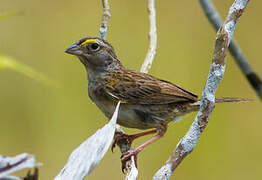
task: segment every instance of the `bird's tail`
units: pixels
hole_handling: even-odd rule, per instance
[[[199,101],[189,104],[185,104],[185,106],[183,108],[184,111],[182,111],[179,113],[176,112],[176,118],[174,120],[175,122],[179,121],[180,117],[181,117],[188,113],[192,112],[199,111],[200,107],[200,100],[197,100]],[[216,105],[218,103],[230,103],[241,102],[245,102],[252,101],[251,99],[241,98],[222,97],[220,98],[216,98],[215,101]]]
[[[215,99],[215,103],[231,103],[240,102],[244,102],[253,101],[250,99],[242,98],[238,98],[224,97],[220,97],[222,98],[217,98]],[[192,103],[191,106],[188,107],[187,111],[191,112],[194,111],[198,111],[200,106],[200,99],[199,101]]]
[[[238,98],[224,97],[220,97],[222,98],[217,98],[215,99],[215,103],[223,103],[238,102],[247,102],[252,100],[250,99],[242,98]]]

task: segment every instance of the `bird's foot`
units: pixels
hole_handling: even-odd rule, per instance
[[[135,150],[130,150],[122,154],[121,158],[122,166],[122,172],[125,173],[123,172],[127,171],[127,162],[130,161],[132,156],[134,156],[134,162],[137,169],[137,158],[138,154],[140,151],[140,149],[133,149]]]
[[[120,142],[122,142],[127,143],[130,148],[132,143],[135,139],[136,139],[143,136],[153,134],[157,132],[157,130],[155,129],[153,130],[148,131],[135,134],[129,135],[121,132],[117,132],[115,133],[114,142],[113,141],[112,146],[111,148],[112,152],[116,145],[117,144]]]
[[[135,138],[135,137],[134,135],[130,135],[120,132],[116,132],[115,135],[114,140],[111,147],[111,151],[113,152],[113,150],[118,142],[123,142],[123,141],[127,142],[130,147],[132,143]]]

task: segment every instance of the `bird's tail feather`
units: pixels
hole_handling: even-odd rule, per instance
[[[200,99],[199,101],[189,104],[189,107],[188,104],[185,106],[185,108],[183,112],[180,112],[180,114],[176,113],[176,118],[173,120],[176,122],[179,120],[177,119],[188,113],[196,111],[199,111],[200,105]],[[217,98],[215,99],[215,103],[230,103],[241,102],[245,102],[252,101],[251,99],[241,98],[222,97],[221,98]]]
[[[215,99],[215,103],[231,103],[240,102],[244,102],[253,101],[250,99],[242,98],[238,98],[224,97],[220,97],[222,98],[217,98]],[[191,106],[188,107],[187,111],[190,112],[194,111],[198,111],[200,106],[200,99],[199,101],[192,103]]]
[[[238,98],[224,97],[220,97],[222,98],[217,98],[215,99],[215,103],[223,103],[238,102],[247,102],[252,100],[250,99],[242,98]]]

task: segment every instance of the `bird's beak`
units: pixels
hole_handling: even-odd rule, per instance
[[[66,49],[65,52],[69,54],[77,55],[81,55],[85,52],[83,52],[83,48],[81,46],[74,44],[73,45]]]

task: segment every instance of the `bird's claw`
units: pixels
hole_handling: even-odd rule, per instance
[[[127,142],[130,147],[133,140],[132,135],[130,135],[120,132],[116,132],[115,135],[114,140],[111,147],[111,149],[112,153],[115,147],[118,142],[125,141]]]
[[[130,161],[132,156],[134,156],[134,162],[137,169],[137,156],[138,152],[134,150],[130,150],[126,152],[121,155],[122,168],[122,172],[125,173],[126,170],[127,172],[127,162]]]

